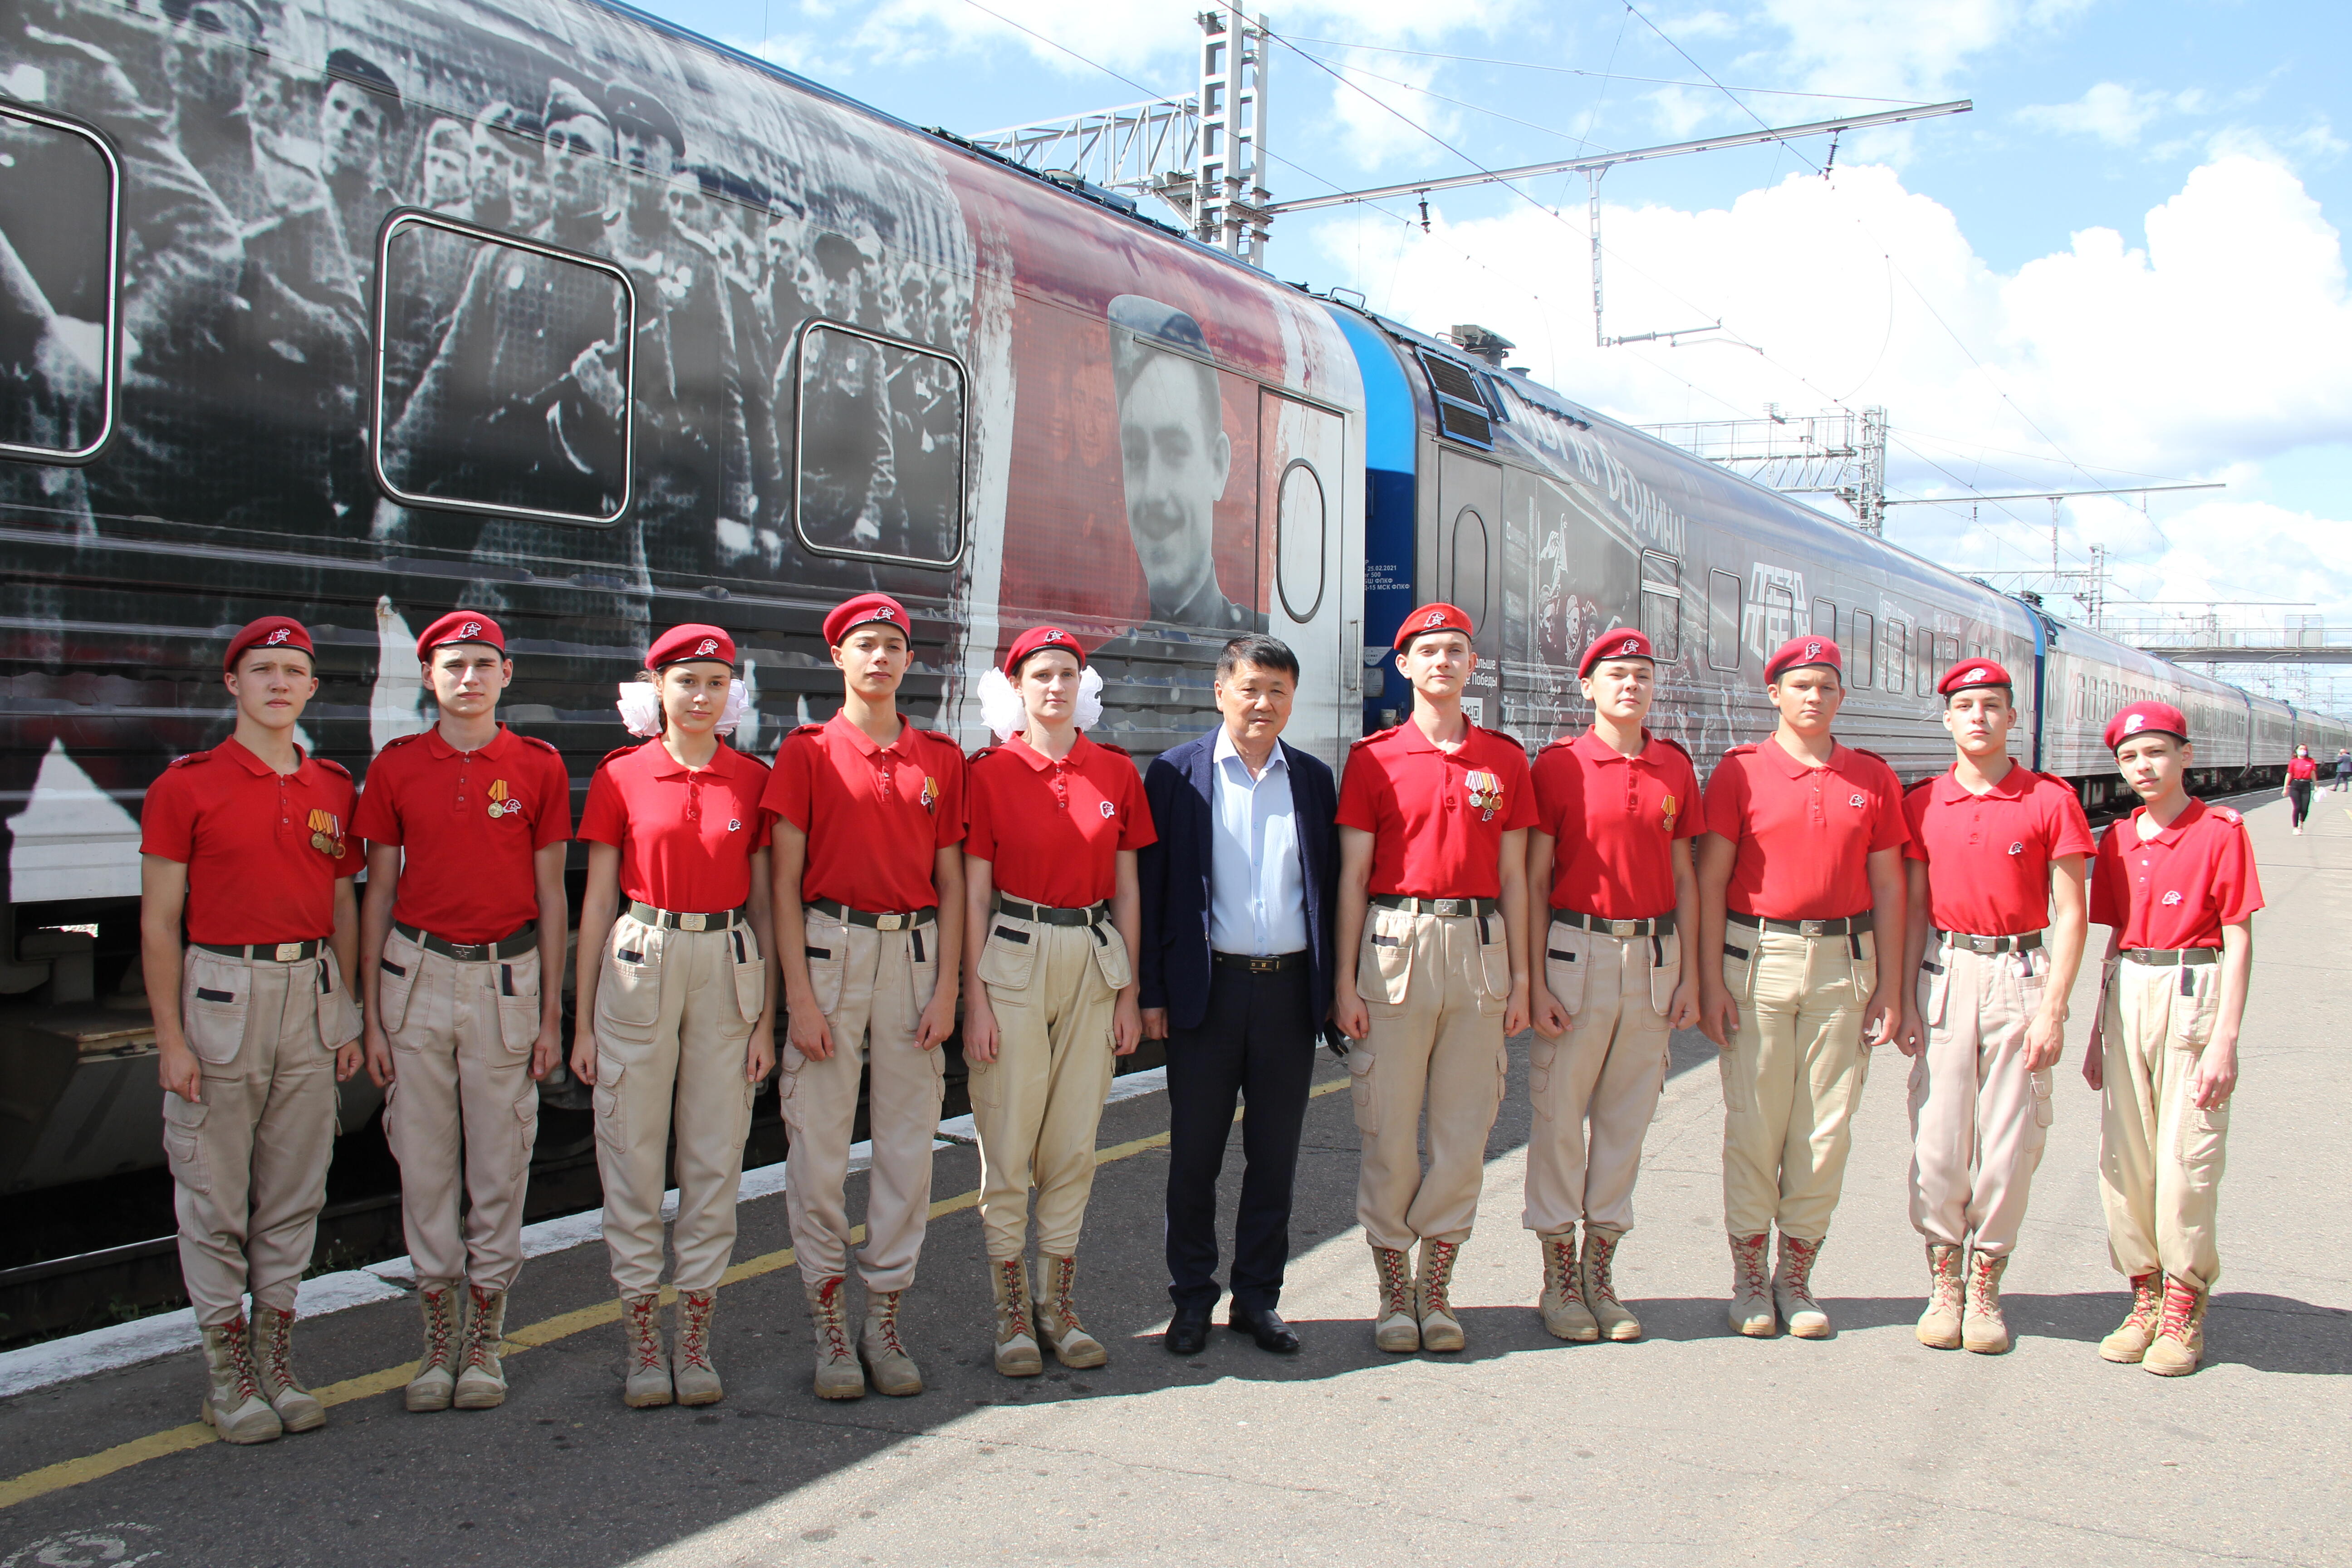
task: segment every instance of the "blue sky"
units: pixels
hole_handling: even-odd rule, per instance
[[[1538,377],[1640,423],[1884,404],[1896,433],[1891,489],[1911,496],[2168,479],[2226,480],[2226,491],[2068,503],[2060,544],[2067,566],[2107,545],[2122,598],[2302,600],[2352,626],[2352,315],[2337,226],[2352,195],[2340,62],[2352,53],[2352,6],[2113,0],[1777,0],[1630,9],[1617,0],[1292,0],[1276,10],[1269,145],[1282,161],[1276,197],[1382,183],[1811,120],[1874,100],[1974,100],[1972,114],[1847,139],[1826,182],[1822,140],[1625,166],[1603,183],[1611,334],[1724,321],[1724,333],[1683,346],[1593,347],[1580,177],[1433,196],[1432,233],[1400,219],[1412,205],[1289,216],[1276,224],[1270,269],[1285,279],[1360,289],[1377,308],[1427,329],[1474,320],[1512,337]],[[1145,97],[1190,89],[1197,27],[1186,0],[660,0],[653,8],[908,120],[969,132]],[[2048,555],[2048,506],[1902,508],[1889,533],[1964,570],[2019,569]]]

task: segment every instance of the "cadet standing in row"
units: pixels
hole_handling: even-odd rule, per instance
[[[895,598],[873,593],[848,600],[827,616],[823,631],[844,681],[844,706],[826,724],[798,727],[781,744],[761,800],[773,836],[773,910],[789,1022],[782,1055],[781,1110],[789,1130],[786,1205],[816,1340],[815,1393],[827,1399],[862,1396],[867,1368],[883,1394],[919,1394],[924,1384],[898,1332],[900,1297],[912,1283],[929,1215],[932,1160],[944,1084],[942,1042],[955,1031],[962,934],[965,758],[950,737],[918,729],[899,714],[895,699],[910,660],[911,617]],[[852,1350],[843,1294],[851,1237],[844,1190],[862,1073],[870,1074],[869,1121],[873,1153],[866,1204],[866,1241],[856,1258],[867,1295],[863,1327]]]
[[[2089,919],[2110,928],[2101,1007],[2085,1056],[2084,1077],[2103,1094],[2100,1179],[2112,1263],[2131,1283],[2132,1303],[2125,1321],[2101,1342],[2101,1356],[2166,1376],[2192,1373],[2202,1360],[2204,1315],[2220,1268],[2217,1232],[2218,1186],[2223,1171],[2231,1096],[2237,1081],[2237,1045],[2252,960],[2252,916],[2263,906],[2253,850],[2238,812],[2203,805],[2185,789],[2194,755],[2185,715],[2169,704],[2147,700],[2124,708],[2104,731],[2123,775],[2144,804],[2106,828],[2096,851]]]
[[[1844,698],[1842,652],[1832,639],[1805,637],[1785,643],[1766,664],[1767,692],[1780,716],[1772,737],[1730,749],[1710,778],[1706,794],[1706,833],[1699,847],[1701,1027],[1723,1050],[1725,1211],[1735,1274],[1728,1321],[1739,1334],[1770,1338],[1782,1323],[1796,1337],[1826,1338],[1831,1325],[1811,1289],[1811,1272],[1839,1197],[1871,1047],[1893,1037],[1901,1017],[1896,984],[1877,964],[1878,943],[1900,957],[1906,891],[1901,851],[1907,834],[1894,772],[1878,756],[1837,743],[1830,731]],[[1778,1263],[1768,1276],[1767,1256],[1775,1223],[1780,1228]]]
[[[1998,1354],[2011,1343],[1999,1296],[2052,1121],[2052,1069],[2063,1052],[2067,1007],[2086,938],[2084,868],[2094,844],[2074,789],[2013,762],[2006,747],[2016,712],[2009,671],[1979,658],[1953,667],[1937,685],[1958,754],[1951,769],[1906,791],[1908,903],[1901,974],[1918,978],[1906,989],[1897,1047],[1913,1060],[1908,1093],[1915,1151],[1910,1169],[1910,1217],[1927,1244],[1931,1297],[1915,1332],[1926,1346]]]
[[[347,983],[356,955],[358,843],[348,835],[355,791],[342,766],[307,755],[293,737],[305,705],[317,689],[311,638],[299,621],[277,616],[251,622],[228,643],[223,681],[236,702],[235,731],[218,746],[179,758],[148,790],[142,814],[142,957],[153,1018],[184,1279],[201,1335],[208,1381],[200,1415],[229,1443],[257,1443],[323,1425],[324,1410],[293,1373],[289,1341],[300,1278],[310,1263],[335,1131],[338,1083],[360,1067],[361,1016]]]
[[[1612,1270],[1615,1250],[1633,1223],[1632,1200],[1645,1134],[1665,1081],[1669,1031],[1697,1021],[1696,966],[1685,964],[1681,942],[1698,927],[1698,890],[1689,842],[1704,827],[1692,759],[1679,744],[1643,728],[1656,692],[1654,650],[1643,632],[1619,627],[1596,639],[1580,663],[1581,691],[1594,705],[1594,722],[1582,737],[1546,746],[1531,770],[1538,820],[1528,839],[1528,886],[1549,895],[1550,921],[1531,983],[1530,1097],[1534,1116],[1528,1153],[1524,1222],[1542,1247],[1545,1279],[1538,1308],[1548,1331],[1570,1342],[1640,1339],[1642,1323],[1617,1298]],[[1580,1255],[1575,1227],[1585,1225]]]
[[[1439,602],[1412,611],[1394,637],[1397,667],[1414,689],[1412,716],[1402,724],[1354,742],[1342,782],[1338,812],[1341,853],[1335,938],[1341,963],[1356,954],[1355,975],[1338,980],[1332,1019],[1358,1046],[1348,1058],[1362,1150],[1357,1210],[1373,1251],[1380,1297],[1375,1342],[1383,1352],[1461,1351],[1466,1342],[1447,1294],[1456,1258],[1475,1220],[1487,1137],[1500,1105],[1507,1067],[1505,1039],[1528,1026],[1526,830],[1538,820],[1525,751],[1515,739],[1467,721],[1461,697],[1476,663],[1471,620],[1459,607]],[[1429,1118],[1429,1168],[1423,1171],[1419,1132],[1424,1101]],[[1419,1240],[1417,1273],[1407,1257]]]
[[[537,1084],[561,1058],[561,993],[569,912],[562,876],[571,827],[569,771],[553,745],[508,731],[497,719],[497,702],[514,675],[498,623],[476,611],[457,611],[431,624],[416,642],[422,676],[440,711],[434,729],[390,742],[371,763],[354,824],[369,857],[360,945],[368,1071],[386,1091],[383,1129],[401,1170],[403,1220],[424,1320],[425,1354],[404,1396],[410,1411],[493,1408],[507,1391],[499,1355],[507,1298],[522,1264],[520,1227],[539,1109]]]

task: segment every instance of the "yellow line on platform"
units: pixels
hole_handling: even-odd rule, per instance
[[[37,1468],[0,1482],[0,1510],[52,1492],[90,1482],[152,1460],[215,1442],[214,1430],[200,1421],[153,1433],[94,1453]],[[500,1352],[511,1357],[619,1321],[621,1303],[615,1299],[555,1315],[506,1334]],[[321,1405],[331,1407],[403,1389],[420,1365],[412,1361],[312,1390]],[[780,1270],[795,1262],[794,1249],[786,1247],[731,1266],[721,1278],[721,1288]],[[1167,1145],[1171,1135],[1163,1131],[1097,1151],[1097,1166]],[[977,1189],[930,1205],[931,1218],[976,1206],[981,1194]],[[1343,1078],[1311,1087],[1310,1097],[1334,1092],[1350,1081]],[[848,1239],[854,1244],[864,1240],[865,1226],[854,1227]],[[665,1301],[674,1299],[674,1289],[666,1286],[662,1292]]]

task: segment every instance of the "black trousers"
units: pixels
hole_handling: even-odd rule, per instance
[[[2301,826],[2309,815],[2314,782],[2304,780],[2290,780],[2288,785],[2293,826]]]
[[[1213,965],[1208,1008],[1198,1028],[1171,1030],[1167,1050],[1171,1137],[1165,1243],[1171,1300],[1179,1306],[1213,1307],[1218,1299],[1217,1188],[1238,1095],[1246,1104],[1241,1126],[1245,1165],[1236,1219],[1231,1282],[1234,1305],[1250,1311],[1276,1306],[1286,1266],[1295,1172],[1318,1033],[1310,1013],[1308,970],[1304,964],[1281,973],[1260,974]]]

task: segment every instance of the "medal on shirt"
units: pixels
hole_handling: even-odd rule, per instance
[[[335,815],[322,808],[313,808],[309,814],[307,821],[311,830],[311,846],[320,853],[339,858],[344,854],[344,847],[340,823]]]
[[[926,812],[935,815],[937,803],[939,796],[939,787],[935,778],[926,775],[920,795],[920,802]]]
[[[520,803],[509,801],[508,785],[503,779],[496,779],[488,787],[489,805],[487,809],[490,818],[498,819],[512,812],[518,812],[521,809]]]
[[[1482,821],[1492,821],[1502,802],[1502,784],[1497,775],[1490,771],[1480,770],[1468,773],[1465,781],[1472,807],[1483,811]]]
[[[1677,800],[1673,795],[1669,794],[1662,798],[1662,809],[1664,831],[1670,837],[1673,832],[1677,814]]]

